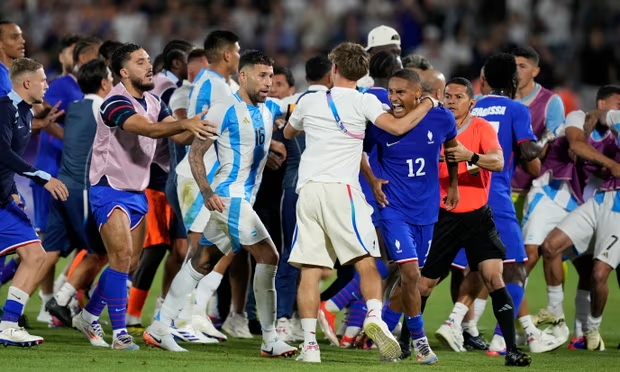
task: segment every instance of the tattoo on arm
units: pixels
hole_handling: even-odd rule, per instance
[[[197,183],[205,201],[214,193],[207,179],[207,175],[204,160],[204,156],[211,146],[213,141],[209,139],[203,141],[197,138],[194,138],[188,156],[188,158],[193,176]]]

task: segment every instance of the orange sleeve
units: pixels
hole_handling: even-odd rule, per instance
[[[483,154],[487,153],[490,150],[497,149],[502,150],[501,146],[499,142],[497,134],[493,126],[487,121],[481,118],[477,117],[479,129],[480,137],[480,146]]]

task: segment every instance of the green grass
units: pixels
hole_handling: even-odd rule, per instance
[[[148,348],[139,340],[142,350],[131,352],[116,351],[91,347],[88,342],[77,331],[66,329],[50,329],[36,321],[40,303],[36,294],[28,305],[27,312],[32,328],[31,333],[45,337],[46,342],[39,347],[30,349],[0,348],[0,371],[150,371],[258,371],[262,370],[275,371],[299,370],[328,371],[373,371],[379,368],[397,371],[408,371],[413,368],[429,368],[435,371],[474,371],[517,370],[503,366],[503,358],[491,358],[480,352],[454,353],[439,345],[433,336],[434,332],[445,319],[452,307],[447,285],[441,284],[429,301],[425,315],[426,329],[432,345],[440,360],[440,364],[433,366],[420,366],[412,359],[392,364],[380,363],[377,351],[345,350],[322,344],[322,365],[311,365],[297,362],[293,359],[283,360],[264,359],[259,356],[260,340],[232,340],[216,345],[182,345],[189,349],[189,353],[176,354]],[[620,324],[615,323],[620,314],[620,301],[615,276],[610,279],[610,294],[602,330],[602,334],[608,349],[604,352],[570,351],[565,347],[547,354],[533,354],[533,364],[528,371],[565,371],[575,369],[586,369],[590,371],[617,371],[620,354],[616,347],[620,341]],[[546,303],[545,287],[541,269],[537,268],[530,279],[527,290],[531,313],[536,311]],[[565,295],[565,307],[567,319],[572,322],[574,316],[573,301],[575,290],[576,275],[571,268]],[[489,337],[495,325],[490,304],[479,326]],[[159,292],[160,276],[157,276],[155,288],[146,305],[144,319],[149,319],[152,313],[155,295]],[[6,293],[6,287],[0,290],[0,297],[4,300]]]

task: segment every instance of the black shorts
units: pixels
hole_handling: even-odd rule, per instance
[[[475,211],[464,213],[452,213],[440,208],[438,220],[435,225],[432,243],[424,266],[421,272],[423,276],[432,279],[437,279],[448,274],[451,265],[460,249],[464,247],[471,271],[477,271],[479,263],[491,259],[505,260],[506,249],[501,241],[493,220],[491,209],[487,205]]]

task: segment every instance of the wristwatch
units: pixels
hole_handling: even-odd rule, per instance
[[[479,155],[477,153],[473,153],[473,154],[469,162],[470,163],[476,165],[479,160]]]

